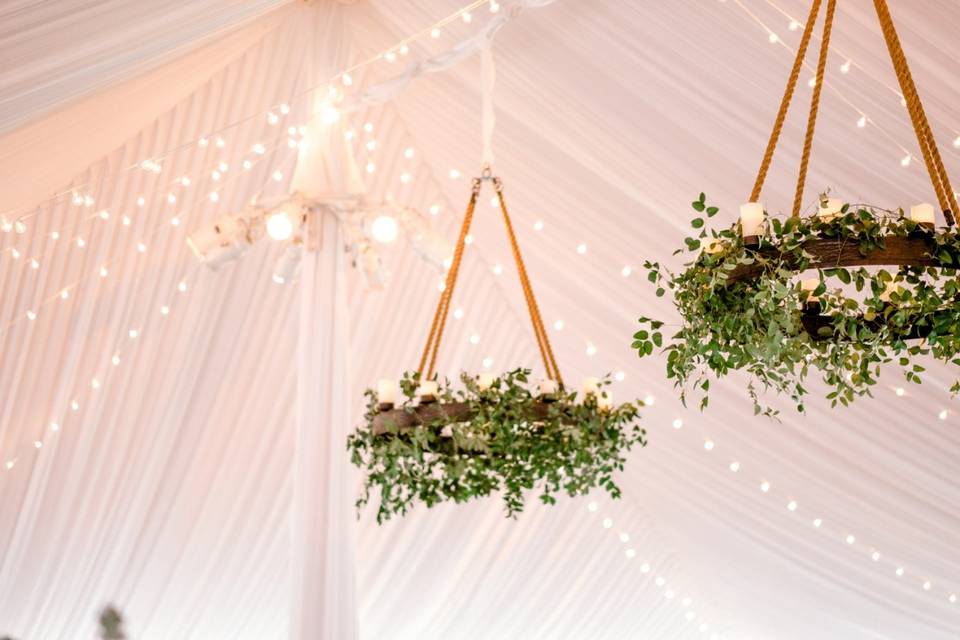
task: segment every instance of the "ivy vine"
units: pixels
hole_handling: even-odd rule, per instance
[[[847,405],[861,395],[869,395],[885,363],[900,367],[909,382],[920,384],[924,367],[915,361],[920,355],[960,365],[960,284],[955,269],[960,266],[960,238],[951,230],[928,231],[899,211],[846,203],[834,218],[817,216],[780,219],[769,217],[758,247],[745,247],[737,223],[724,230],[707,230],[705,220],[719,213],[702,194],[691,204],[697,213],[690,226],[698,233],[684,239],[685,247],[674,253],[692,256],[682,272],[675,273],[653,261],[644,264],[659,297],[670,291],[682,322],[666,346],[666,373],[678,386],[685,404],[688,388],[699,393],[701,409],[708,406],[711,380],[742,370],[751,378],[747,389],[756,413],[774,416],[778,412],[760,403],[759,392],[769,390],[788,395],[799,411],[804,412],[805,378],[815,368],[829,389],[826,395],[832,406]],[[809,241],[825,239],[856,247],[863,257],[884,246],[890,238],[926,237],[934,267],[850,268],[822,263],[804,247]],[[664,322],[641,316],[641,328],[634,336],[633,346],[642,358],[663,345]],[[830,323],[813,334],[804,327],[803,304],[815,295]],[[812,292],[803,290],[798,273],[814,269],[819,282]],[[731,274],[748,267],[759,272],[752,277],[731,279]],[[952,392],[960,391],[960,384],[953,383]]]
[[[364,424],[347,438],[352,462],[366,472],[363,487],[356,504],[358,511],[372,499],[379,500],[377,523],[406,512],[418,502],[430,507],[444,501],[463,502],[501,492],[507,517],[514,517],[523,510],[525,492],[539,491],[539,500],[545,504],[556,504],[556,494],[581,495],[598,486],[617,499],[621,494],[613,475],[623,469],[627,453],[634,445],[646,446],[645,430],[637,424],[639,403],[627,403],[601,410],[592,394],[578,402],[576,393],[561,392],[555,402],[545,404],[527,388],[530,370],[519,369],[500,375],[489,389],[479,389],[476,378],[462,373],[462,388],[454,389],[449,380],[442,381],[438,401],[443,403],[464,402],[470,406],[465,419],[456,422],[442,418],[404,429],[391,428],[385,433],[375,434],[374,422],[380,412],[377,392],[367,390],[368,404]],[[406,373],[400,384],[404,399],[399,408],[412,414],[415,410],[418,374]],[[610,384],[608,377],[601,382],[601,390]]]

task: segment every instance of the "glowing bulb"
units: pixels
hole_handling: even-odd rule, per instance
[[[629,265],[625,266],[621,269],[621,275],[624,277],[628,277],[632,274],[632,269]]]
[[[768,36],[768,41],[772,44],[776,44],[779,40],[778,36],[774,33],[770,32]]]
[[[534,230],[539,232],[543,230],[544,226],[544,224],[542,220],[537,220],[534,224]]]
[[[179,226],[181,221],[179,217],[175,216],[171,218],[171,225],[175,227]]]
[[[469,341],[472,345],[476,345],[479,344],[480,338],[481,337],[477,334],[475,333],[470,336]]]
[[[216,202],[219,200],[219,196],[218,192],[214,191],[213,191],[209,193],[209,198],[211,202]]]
[[[564,321],[562,320],[556,320],[554,323],[554,329],[558,331],[562,331],[564,327]]]
[[[15,464],[15,460],[10,460],[5,463],[5,467],[9,470],[13,468]]]
[[[438,215],[441,211],[441,207],[437,204],[434,204],[429,207],[429,213],[434,216]]]
[[[468,11],[464,11],[461,16],[464,23],[469,23],[472,21],[472,14]]]
[[[140,253],[145,253],[147,249],[146,245],[142,243],[138,243],[137,248]]]
[[[660,587],[664,586],[666,581],[663,577],[659,576],[655,579],[655,582],[656,586]]]
[[[703,446],[705,450],[709,451],[713,450],[714,446],[714,442],[713,441],[709,439],[705,441]]]
[[[734,461],[729,465],[730,471],[735,473],[739,471],[740,467],[740,463],[736,461]]]
[[[820,518],[815,518],[817,519],[814,519],[812,525],[816,528],[820,528],[822,525],[822,519]]]
[[[840,68],[841,72],[845,74],[849,72],[851,67],[852,61],[848,59],[842,64]]]
[[[587,250],[587,247],[585,243],[582,243],[577,246],[576,250],[578,254],[582,255],[586,254]]]
[[[91,380],[91,387],[95,390],[100,388],[100,381],[96,378],[95,378]]]
[[[449,176],[451,179],[455,179],[459,178],[461,174],[459,170],[455,168],[451,168],[449,171]]]
[[[760,486],[760,490],[765,493],[769,492],[770,487],[770,483],[766,481],[763,481]]]
[[[109,211],[107,210],[103,210],[99,213],[99,217],[103,220],[108,220],[110,216]]]
[[[128,335],[130,339],[135,339],[138,337],[139,333],[136,329],[133,329],[129,330]]]
[[[848,534],[845,539],[847,543],[847,544],[851,545],[855,543],[856,539],[854,535],[852,534]]]
[[[491,13],[496,13],[500,10],[500,6],[498,2],[495,0],[490,0],[489,9]]]
[[[290,238],[294,231],[294,226],[293,222],[285,211],[280,211],[269,216],[266,222],[266,227],[268,235],[273,239],[279,241],[284,241]]]
[[[949,602],[952,603],[952,604],[957,602],[957,598],[956,594],[951,594],[948,598]]]
[[[461,320],[464,316],[464,312],[462,308],[458,308],[454,310],[453,317],[457,320]]]
[[[178,291],[182,293],[187,291],[187,284],[185,281],[181,281],[178,285]]]
[[[602,521],[602,526],[607,529],[611,528],[613,524],[612,518],[608,517]]]
[[[129,227],[131,225],[132,221],[130,217],[126,215],[122,217],[122,222],[123,226],[127,226]]]
[[[376,169],[376,165],[372,162],[368,162],[366,165],[365,170],[366,168],[367,173],[374,173]]]
[[[905,395],[905,389],[901,387],[897,387],[895,390],[895,394],[899,397],[901,397]]]
[[[900,163],[902,167],[907,167],[911,164],[912,157],[909,153],[902,158]]]
[[[594,344],[590,343],[588,343],[585,350],[586,354],[586,355],[591,356],[595,355],[597,352],[597,348]]]
[[[596,512],[598,509],[598,505],[596,502],[592,501],[588,503],[587,507],[590,512]]]
[[[409,159],[413,158],[415,154],[415,150],[411,147],[405,149],[404,153],[404,157],[408,159]]]
[[[497,263],[492,267],[492,271],[494,275],[498,276],[502,274],[503,272],[503,268],[501,264]]]
[[[400,180],[402,184],[407,184],[410,182],[411,178],[410,174],[406,173],[402,173],[400,176]]]
[[[816,79],[815,77],[811,77],[808,81],[808,87],[812,88],[815,87],[816,83]]]
[[[168,306],[165,305],[160,307],[160,313],[163,315],[168,315],[170,310]]]
[[[622,532],[619,534],[619,538],[622,543],[625,543],[629,541],[630,537],[628,533],[626,532]]]
[[[75,400],[71,402],[71,408],[74,412],[78,411],[80,407],[79,403]]]
[[[490,357],[485,357],[482,362],[482,366],[487,369],[491,367],[493,363],[493,359]]]
[[[69,293],[67,289],[63,289],[60,293],[61,300],[62,299],[66,299],[69,297]]]
[[[958,135],[954,140],[953,142],[953,146],[956,148],[960,148],[960,135]]]
[[[469,245],[473,243],[473,238],[472,234],[467,234],[464,239],[464,244]]]
[[[218,136],[215,141],[215,143],[216,147],[221,148],[225,147],[225,142],[224,138]]]
[[[650,565],[647,563],[643,563],[640,568],[641,573],[646,574],[647,572],[648,574],[651,569]]]
[[[344,85],[346,86],[350,86],[353,84],[353,80],[351,75],[350,74],[345,72],[342,76],[341,79]]]
[[[366,122],[363,127],[365,132],[369,133],[373,133],[374,125],[370,122]]]
[[[653,395],[649,394],[643,399],[644,406],[652,406],[655,402],[655,398]]]
[[[878,562],[880,559],[881,555],[879,552],[875,551],[871,554],[871,558],[874,562]]]
[[[37,316],[35,312],[29,309],[26,313],[26,317],[31,321],[35,320]]]
[[[205,137],[201,137],[198,141],[198,145],[202,147],[206,147],[209,143],[209,140]]]
[[[279,121],[279,116],[273,112],[269,112],[267,115],[267,119],[269,124],[272,125],[276,125]]]
[[[925,581],[923,584],[923,589],[928,591],[931,589],[931,585],[932,586],[930,581]]]
[[[112,364],[116,366],[120,364],[120,359],[119,355],[114,355],[111,360]]]
[[[625,380],[625,372],[621,370],[622,371],[617,371],[615,375],[615,379],[619,382],[621,382]]]
[[[394,217],[387,215],[380,215],[373,220],[371,224],[370,231],[373,238],[378,242],[386,244],[394,242],[398,236],[399,228],[398,222]]]
[[[60,235],[58,231],[53,231],[51,234],[51,239],[55,241],[59,239]]]
[[[260,143],[253,144],[252,150],[255,154],[259,155],[263,155],[265,153],[266,149],[264,145]]]
[[[399,48],[399,53],[402,55],[407,55],[409,52],[409,48],[407,44],[402,44]]]
[[[866,127],[867,119],[865,115],[861,115],[857,122],[857,126],[858,128],[862,128]]]
[[[791,20],[788,27],[790,31],[795,31],[800,28],[800,24],[799,22],[795,20]]]
[[[682,419],[678,418],[677,418],[673,420],[672,425],[674,429],[681,429],[683,425],[683,423]]]
[[[187,187],[190,186],[191,182],[190,178],[186,176],[185,176],[180,179],[181,186]]]
[[[278,106],[281,113],[285,115],[290,113],[290,106],[285,103]]]
[[[76,243],[77,248],[81,248],[85,247],[85,240],[81,237],[82,238],[77,238]]]
[[[898,577],[902,577],[904,575],[904,571],[903,567],[898,567],[895,572],[895,573]]]
[[[436,39],[440,37],[441,32],[439,28],[435,28],[431,30],[430,34],[431,38]]]
[[[50,423],[50,427],[51,431],[56,432],[60,430],[59,424],[55,423]]]
[[[945,409],[939,412],[938,416],[940,420],[944,421],[947,419],[948,415],[948,411]]]
[[[107,277],[109,273],[108,269],[104,266],[101,266],[100,270],[99,272],[101,277]]]
[[[396,53],[392,51],[388,51],[384,56],[384,57],[387,62],[391,63],[395,62],[396,58]]]
[[[791,511],[796,511],[797,507],[798,506],[796,501],[791,500],[787,505],[787,509]]]
[[[631,548],[632,549],[627,549],[625,552],[625,556],[629,559],[633,559],[636,555],[636,550]]]
[[[176,195],[172,193],[168,193],[167,199],[168,203],[172,204],[176,203],[177,199]]]

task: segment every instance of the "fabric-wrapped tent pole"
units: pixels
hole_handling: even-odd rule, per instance
[[[340,124],[319,118],[327,98],[325,86],[315,92],[307,142],[299,157],[290,190],[302,193],[311,204],[310,236],[301,263],[296,438],[292,524],[291,574],[292,578],[290,640],[349,640],[358,636],[355,585],[355,542],[357,525],[353,509],[353,474],[344,443],[352,424],[351,414],[349,349],[350,341],[349,316],[347,309],[347,265],[340,221],[332,205],[324,205],[326,199],[361,195],[364,189]],[[308,6],[314,46],[305,52],[310,70],[306,79],[312,87],[322,84],[338,70],[345,59],[342,7],[334,3]]]

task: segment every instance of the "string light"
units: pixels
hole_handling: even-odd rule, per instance
[[[679,418],[677,418],[673,420],[672,425],[674,429],[681,429],[683,426],[683,420]]]
[[[562,331],[564,327],[564,321],[559,319],[554,322],[554,329],[558,331]]]
[[[577,246],[576,250],[579,255],[585,255],[587,251],[587,245],[584,243],[582,243]]]
[[[544,222],[541,220],[537,220],[534,224],[534,230],[539,232],[543,230],[544,226]]]

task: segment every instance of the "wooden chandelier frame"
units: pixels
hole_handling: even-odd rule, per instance
[[[912,76],[886,0],[874,0],[874,7],[925,164],[947,227],[952,231],[958,209],[956,198]],[[904,266],[956,268],[952,265],[943,265],[933,254],[934,227],[921,224],[918,230],[907,237],[889,235],[884,238],[884,246],[862,254],[857,242],[843,239],[813,239],[803,243],[803,250],[813,256],[813,267],[820,269],[859,266]],[[823,0],[812,0],[811,8],[773,127],[750,197],[750,202],[758,202],[773,158]],[[837,0],[827,0],[814,86],[812,94],[791,217],[799,217],[819,106]],[[807,304],[803,313],[803,325],[806,331],[819,340],[825,338],[823,328],[833,326],[833,316],[819,314],[820,304]],[[727,284],[757,277],[764,271],[764,265],[755,263],[748,265],[740,265],[729,274]],[[745,246],[759,255],[774,258],[781,255],[777,246],[762,244],[758,236],[743,237]],[[930,329],[912,328],[904,338],[923,337]],[[788,260],[787,267],[797,267]]]

